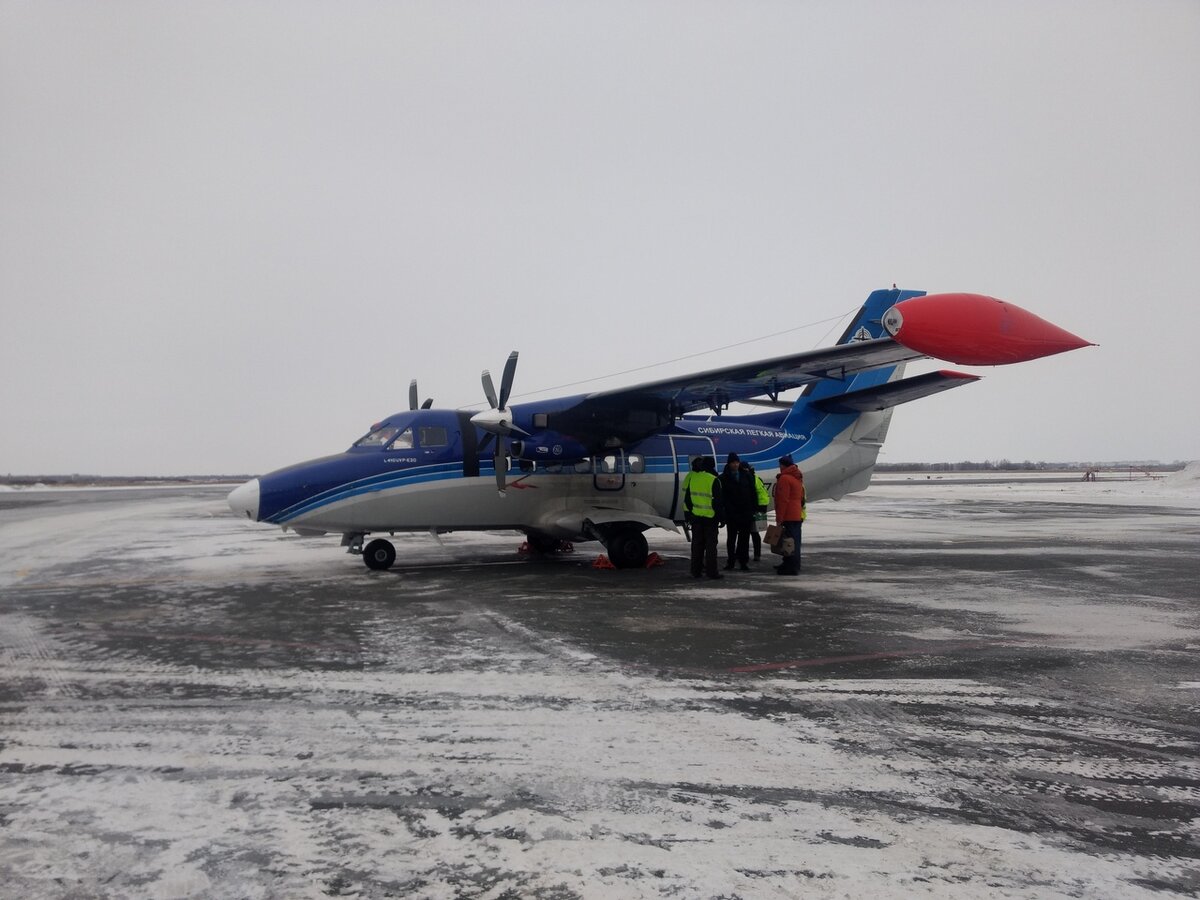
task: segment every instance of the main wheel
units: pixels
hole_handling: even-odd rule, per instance
[[[555,553],[559,548],[561,541],[557,539],[544,534],[534,532],[528,534],[528,541],[532,549],[537,553],[543,555],[550,555]]]
[[[630,529],[616,533],[609,541],[607,545],[609,559],[618,569],[631,568],[639,568],[645,565],[648,555],[648,547],[646,539],[642,532]]]
[[[363,550],[362,556],[367,567],[373,570],[386,570],[392,566],[396,557],[395,547],[389,541],[382,539],[375,539],[368,543]]]

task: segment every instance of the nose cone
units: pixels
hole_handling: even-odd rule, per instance
[[[253,522],[258,520],[260,497],[260,484],[259,479],[255,478],[239,486],[229,493],[227,501],[231,509],[238,515],[244,515]]]

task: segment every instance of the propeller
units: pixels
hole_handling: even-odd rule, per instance
[[[416,378],[410,382],[409,391],[409,405],[410,410],[418,410],[418,391]],[[432,398],[428,398],[420,405],[420,409],[427,409],[431,408],[433,402]]]
[[[490,407],[472,416],[472,423],[495,437],[493,459],[498,490],[501,496],[506,496],[506,447],[500,439],[515,434],[528,435],[528,433],[515,424],[506,403],[510,395],[519,353],[514,350],[507,359],[502,375],[499,394],[497,394],[491,374],[486,368],[482,373],[482,386]]]

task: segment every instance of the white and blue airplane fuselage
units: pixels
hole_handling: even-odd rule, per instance
[[[343,453],[294,465],[255,478],[232,491],[228,503],[239,515],[306,534],[336,533],[373,568],[390,567],[396,551],[382,538],[361,547],[365,535],[396,532],[512,529],[526,533],[535,548],[550,549],[562,541],[601,540],[617,567],[642,566],[648,553],[644,532],[654,526],[674,531],[685,518],[681,483],[695,456],[710,456],[722,462],[731,451],[752,466],[770,489],[780,456],[790,455],[803,471],[808,501],[839,497],[867,488],[895,405],[976,380],[977,376],[944,371],[904,379],[904,362],[929,356],[986,366],[1030,359],[1086,345],[1084,341],[1011,304],[978,295],[924,295],[917,291],[874,291],[835,347],[609,391],[507,406],[517,355],[509,358],[498,395],[487,372],[482,379],[490,408],[481,412],[416,408],[415,383],[409,409],[386,418]],[[758,398],[773,411],[740,416],[725,415],[730,403]],[[779,401],[781,392],[803,387],[795,401]]]

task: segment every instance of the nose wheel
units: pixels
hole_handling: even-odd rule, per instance
[[[386,570],[392,566],[396,557],[396,551],[391,542],[383,539],[376,539],[369,542],[363,549],[362,554],[364,562],[369,569],[376,570]]]

